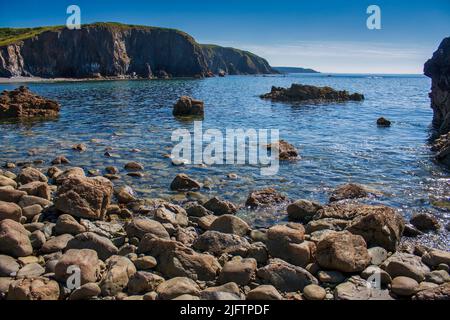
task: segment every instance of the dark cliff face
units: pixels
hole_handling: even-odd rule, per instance
[[[276,70],[272,69],[268,62],[264,59],[249,52],[240,50],[234,48],[230,48],[213,45],[202,45],[204,54],[208,62],[208,66],[211,71],[216,74],[220,72],[224,72],[231,75],[248,74],[265,74],[278,73]]]
[[[444,134],[450,131],[450,36],[442,41],[437,51],[434,53],[432,58],[426,62],[424,69],[424,74],[432,79],[432,86],[430,95],[432,108],[434,113],[433,124],[439,134]]]
[[[73,78],[81,78],[101,75],[107,77],[130,77],[134,76],[144,78],[166,75],[174,77],[202,77],[221,69],[232,74],[245,74],[268,73],[274,72],[265,60],[249,53],[234,49],[226,48],[207,50],[186,33],[177,30],[151,27],[131,26],[116,24],[101,23],[83,26],[80,30],[71,30],[61,27],[56,27],[52,30],[43,32],[27,39],[0,46],[0,77],[27,76],[36,76],[46,78],[62,77]]]

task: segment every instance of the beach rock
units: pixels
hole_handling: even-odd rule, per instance
[[[67,179],[79,177],[77,178],[85,178],[85,173],[83,169],[79,167],[72,167],[70,168],[69,168],[64,171],[55,178],[55,184],[60,185],[62,185]]]
[[[303,296],[308,300],[324,300],[326,296],[326,290],[321,287],[317,285],[313,284],[306,286],[303,291]]]
[[[204,114],[204,105],[203,101],[197,100],[194,99],[188,96],[182,96],[176,103],[173,108],[173,115],[176,116],[203,116]]]
[[[273,101],[303,103],[307,104],[312,103],[322,104],[327,103],[354,101],[360,101],[364,100],[364,95],[357,93],[350,94],[348,91],[337,91],[330,87],[318,87],[310,85],[292,84],[290,88],[272,87],[271,92],[260,96],[264,99],[269,99]]]
[[[445,264],[450,267],[450,252],[436,249],[432,249],[423,254],[422,259],[422,261],[426,264],[431,267],[436,267],[441,264]]]
[[[342,185],[336,188],[332,193],[330,197],[330,202],[334,202],[343,200],[348,199],[354,199],[368,197],[369,193],[368,189],[362,185],[351,183],[343,185]]]
[[[367,281],[358,276],[353,276],[346,282],[340,284],[335,288],[334,293],[334,298],[337,300],[393,300],[389,294],[388,290],[381,290],[375,289],[370,287]]]
[[[127,204],[129,203],[137,200],[135,196],[132,194],[134,193],[132,189],[130,187],[126,186],[122,187],[121,187],[117,190],[115,190],[114,194],[119,204]]]
[[[17,183],[14,180],[4,176],[0,174],[0,187],[4,187],[9,186],[13,188],[15,188],[17,187]]]
[[[0,277],[8,277],[13,276],[19,271],[20,267],[19,263],[17,263],[16,259],[7,255],[0,255]]]
[[[391,125],[391,121],[390,121],[383,117],[379,117],[381,118],[377,119],[377,126],[384,127],[390,127]]]
[[[290,264],[280,259],[271,259],[267,265],[257,270],[257,276],[263,280],[265,284],[270,284],[282,292],[292,292],[305,289],[303,288],[310,284],[318,284],[317,279],[311,274],[303,268]]]
[[[241,300],[241,294],[239,286],[233,282],[229,282],[222,285],[213,287],[209,287],[200,292],[200,297],[203,300]]]
[[[59,281],[64,282],[73,274],[71,269],[74,266],[78,267],[80,271],[80,280],[82,285],[100,280],[102,268],[101,262],[98,258],[97,254],[94,250],[86,249],[76,250],[78,249],[70,249],[59,259],[55,267],[55,278]]]
[[[13,220],[19,222],[22,215],[22,211],[21,207],[14,203],[10,202],[8,202],[0,201],[0,220],[3,220],[8,219]]]
[[[380,247],[373,247],[368,249],[368,252],[371,259],[371,264],[377,266],[383,263],[388,257],[388,253],[384,248]]]
[[[371,265],[361,272],[361,277],[366,280],[372,276],[374,275],[379,276],[380,283],[383,285],[387,285],[391,283],[392,279],[388,273],[379,267],[377,266]],[[374,278],[377,279],[377,277]]]
[[[299,159],[299,154],[296,148],[291,144],[283,140],[279,140],[278,142],[272,143],[267,145],[267,149],[271,152],[273,156],[274,152],[276,154],[278,159],[281,160],[295,160]]]
[[[44,117],[49,118],[57,117],[60,110],[60,105],[55,101],[45,98],[33,93],[26,86],[21,86],[11,91],[4,90],[0,95],[0,118],[22,118]]]
[[[136,295],[137,294],[143,294],[154,291],[158,288],[158,286],[164,282],[164,278],[152,273],[143,271],[138,271],[131,277],[128,283],[128,293]]]
[[[69,300],[88,300],[95,297],[99,296],[101,293],[101,288],[95,283],[87,283],[74,290],[70,295]]]
[[[351,223],[347,220],[338,219],[330,218],[322,218],[324,219],[313,220],[307,223],[305,227],[306,233],[311,234],[315,232],[322,231],[326,231],[330,230],[337,231],[342,231]]]
[[[306,200],[301,199],[296,201],[288,206],[287,211],[289,219],[293,221],[301,221],[301,222],[309,220],[317,214],[318,210],[322,208],[320,204],[312,201]]]
[[[220,255],[223,253],[245,256],[250,246],[249,242],[244,238],[240,236],[232,234],[228,234],[220,232],[214,231],[207,231],[200,235],[194,242],[192,246],[196,250],[204,252],[208,252],[215,255]]]
[[[226,214],[222,215],[216,219],[214,221],[211,225],[210,228],[211,231],[216,231],[224,233],[235,234],[241,236],[247,235],[250,230],[249,225],[243,220],[235,216]]]
[[[27,221],[31,221],[32,220],[37,216],[42,213],[43,209],[41,205],[37,204],[35,204],[30,206],[22,208],[22,215],[27,218]]]
[[[150,234],[155,237],[165,239],[171,239],[168,233],[164,227],[161,223],[153,220],[142,218],[135,218],[124,227],[129,238],[138,237],[136,238],[142,239],[146,234]]]
[[[353,235],[348,232],[335,232],[337,233],[332,233],[326,236],[317,244],[316,255],[317,261],[321,267],[344,272],[356,272],[364,270],[369,264],[371,259],[368,253],[365,241],[361,236]]]
[[[51,253],[64,250],[66,247],[69,241],[73,239],[73,236],[69,234],[64,234],[57,236],[50,239],[46,242],[45,242],[40,251],[45,254]]]
[[[103,219],[112,196],[113,190],[112,182],[102,177],[87,178],[80,176],[73,176],[63,180],[57,191],[55,203],[55,207],[64,213],[82,218],[95,219]]]
[[[204,230],[209,230],[211,225],[217,218],[217,216],[213,215],[209,215],[200,218],[194,219],[196,220],[192,219],[196,223],[197,223],[200,228]]]
[[[154,238],[150,235],[146,235],[139,244],[138,252],[148,254],[156,258],[158,262],[157,270],[165,276],[170,278],[173,277],[188,277],[194,280],[210,281],[215,279],[217,275],[220,271],[221,267],[217,260],[212,255],[198,253],[186,246],[176,241]]]
[[[118,248],[108,238],[100,236],[92,232],[85,232],[77,235],[67,243],[66,249],[91,249],[95,251],[100,259],[104,261],[109,258],[109,257],[118,253]]]
[[[17,280],[11,283],[9,289],[7,297],[8,300],[58,300],[60,295],[60,290],[59,286],[57,282],[43,277],[39,277],[37,278],[25,278]]]
[[[171,184],[170,186],[171,190],[180,191],[182,191],[197,190],[201,188],[201,184],[187,175],[185,174],[178,174],[174,179]]]
[[[87,146],[86,145],[82,143],[77,143],[79,144],[76,144],[72,146],[72,150],[76,151],[83,152],[87,150]]]
[[[50,201],[40,197],[32,196],[28,195],[24,195],[18,203],[18,204],[22,209],[35,205],[39,205],[43,208],[45,208],[51,206],[53,203]]]
[[[214,212],[210,211],[203,206],[195,202],[189,202],[185,207],[186,213],[187,211],[188,216],[193,217],[203,217],[208,215],[212,215],[213,213]]]
[[[148,270],[153,268],[156,267],[157,263],[156,259],[153,257],[149,256],[145,256],[143,257],[138,258],[132,262],[134,263],[134,264],[137,270]]]
[[[440,225],[438,221],[435,217],[430,214],[424,213],[420,213],[413,215],[413,216],[410,221],[411,224],[421,231],[425,232],[428,231],[434,231],[439,229]]]
[[[238,209],[232,202],[224,200],[222,200],[217,197],[213,197],[204,204],[204,207],[218,216],[223,215],[232,215],[236,213]]]
[[[44,274],[45,273],[45,269],[38,263],[31,263],[23,266],[17,273],[17,279],[24,278],[35,278],[40,276]]]
[[[200,293],[200,289],[196,283],[192,279],[185,277],[176,277],[162,283],[158,286],[156,291],[158,294],[158,299],[163,300],[170,300],[182,295],[187,294],[194,296],[198,296]]]
[[[272,188],[267,188],[265,189],[259,190],[251,192],[248,197],[245,205],[253,209],[264,206],[275,205],[287,201],[287,198],[283,195],[279,193]]]
[[[33,182],[48,182],[47,178],[43,173],[36,169],[31,167],[28,167],[21,170],[16,179],[17,181],[23,185]]]
[[[346,276],[342,273],[338,271],[322,270],[321,270],[317,272],[317,278],[318,278],[320,282],[328,284],[338,284],[343,282],[346,280]]]
[[[58,217],[55,227],[55,233],[59,235],[63,234],[67,234],[76,235],[80,233],[86,232],[86,228],[82,225],[74,218],[70,215],[66,214],[63,214]]]
[[[27,194],[26,192],[14,189],[11,186],[11,189],[4,189],[0,188],[0,201],[17,203],[18,202],[20,201],[21,197]],[[1,177],[0,175],[0,179],[1,181]],[[1,186],[1,182],[0,180],[0,184]]]
[[[418,292],[418,293],[411,298],[414,300],[450,300],[450,282],[446,283],[434,288],[432,288]]]
[[[39,230],[35,230],[37,231],[32,232],[30,236],[30,241],[32,245],[33,249],[39,250],[44,244],[46,242],[46,238],[45,234],[41,231]]]
[[[105,274],[99,284],[103,296],[114,296],[126,288],[130,279],[137,271],[134,265],[128,258],[122,256],[118,256],[114,255],[116,256],[112,256],[105,261],[106,267]]]
[[[396,252],[381,264],[381,268],[385,270],[393,278],[403,276],[411,278],[419,282],[423,281],[425,278],[425,276],[430,270],[428,266],[422,262],[421,258],[412,254],[400,252]]]
[[[38,181],[34,181],[29,183],[21,185],[19,188],[20,191],[24,191],[25,192],[29,195],[35,196],[46,199],[47,200],[51,200],[51,190],[49,185],[45,182]]]
[[[178,208],[181,210],[176,210],[175,212],[163,207],[156,209],[155,213],[154,214],[154,219],[159,222],[163,224],[167,224],[167,223],[171,224],[175,226],[185,227],[187,226],[189,221],[188,218],[186,211],[180,207]]]
[[[129,162],[124,165],[124,169],[130,171],[140,171],[144,170],[144,166],[141,164],[137,162]]]
[[[392,292],[400,296],[411,296],[415,294],[416,293],[419,286],[419,283],[415,280],[414,279],[402,276],[398,276],[400,277],[396,277],[392,280],[391,287]]]
[[[243,286],[254,280],[256,272],[257,267],[257,263],[255,259],[251,258],[245,259],[234,259],[225,263],[220,273],[218,280],[219,283],[224,284],[229,282],[233,282],[239,285]]]
[[[283,298],[275,287],[271,285],[261,285],[250,291],[247,295],[247,300],[282,300]]]
[[[22,257],[31,255],[33,251],[29,237],[30,233],[19,223],[9,219],[0,221],[0,253],[2,253],[14,257]]]

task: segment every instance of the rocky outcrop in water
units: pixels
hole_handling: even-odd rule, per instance
[[[360,101],[364,100],[364,95],[357,93],[350,94],[348,91],[337,91],[330,87],[319,87],[308,85],[296,84],[292,84],[290,88],[272,87],[271,92],[260,96],[264,99],[269,99],[273,101],[304,103],[315,103],[319,104],[324,103],[342,102],[351,101]]]
[[[434,53],[432,58],[425,63],[424,70],[425,75],[432,79],[432,84],[431,91],[429,95],[431,100],[431,106],[433,110],[433,125],[439,135],[442,135],[434,145],[433,149],[438,152],[436,159],[450,166],[450,138],[447,134],[450,130],[450,37],[444,39],[441,43],[437,51]]]
[[[3,91],[0,96],[0,119],[5,118],[13,118],[54,117],[58,116],[60,108],[59,104],[52,100],[44,98],[33,93],[26,87],[22,86],[12,91]]]
[[[97,23],[83,26],[80,30],[71,30],[61,27],[48,28],[44,31],[22,40],[8,39],[0,39],[0,61],[0,77],[29,76],[48,78],[100,78],[104,77],[137,78],[201,77],[210,76],[212,71],[217,74],[222,69],[231,74],[275,73],[265,60],[250,53],[230,48],[203,46],[197,43],[190,35],[177,30],[153,27],[124,25],[116,23]]]

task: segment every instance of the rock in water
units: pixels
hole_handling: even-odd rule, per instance
[[[319,87],[308,85],[296,84],[292,84],[290,88],[272,87],[271,92],[260,96],[264,99],[269,99],[273,101],[291,102],[310,103],[331,103],[335,102],[358,101],[364,100],[364,95],[357,93],[350,94],[346,91],[338,91],[328,87]]]
[[[287,200],[285,196],[279,193],[273,188],[268,188],[260,190],[254,191],[250,193],[246,201],[246,206],[255,209],[260,207],[279,204]]]
[[[298,160],[299,156],[298,152],[295,147],[291,144],[283,140],[279,140],[278,142],[272,143],[268,145],[267,144],[267,149],[271,151],[272,152],[277,152],[278,154],[278,159],[281,160]]]
[[[26,87],[22,86],[12,91],[3,91],[0,96],[0,118],[14,118],[53,117],[57,117],[60,110],[60,105],[55,101],[44,98],[33,93]]]
[[[391,125],[391,121],[390,121],[383,117],[382,117],[377,120],[377,125],[381,127],[390,127]]]
[[[203,101],[197,100],[194,99],[188,96],[182,96],[173,107],[173,115],[176,116],[203,116],[204,114],[204,105]]]

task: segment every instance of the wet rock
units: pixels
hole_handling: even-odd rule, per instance
[[[164,278],[152,273],[143,271],[138,271],[131,277],[128,283],[128,293],[133,294],[143,294],[154,291],[158,288],[158,286],[164,282]]]
[[[126,288],[130,279],[137,271],[134,265],[128,258],[121,256],[112,256],[106,260],[106,271],[99,285],[103,296],[114,296]]]
[[[36,169],[31,167],[27,167],[27,168],[22,169],[20,173],[18,175],[16,180],[23,185],[33,182],[48,182],[47,178],[43,173]]]
[[[392,280],[391,287],[392,292],[400,296],[411,296],[415,294],[416,293],[419,286],[419,283],[415,280],[414,279],[402,276],[398,276],[400,277],[396,277]]]
[[[6,255],[0,255],[0,277],[8,277],[13,276],[19,271],[20,267],[20,266],[14,258]]]
[[[64,234],[52,238],[47,241],[41,248],[41,252],[45,254],[61,251],[66,248],[67,245],[69,241],[73,239],[73,236],[69,234]]]
[[[182,191],[197,190],[201,188],[201,184],[187,175],[185,174],[178,174],[174,179],[171,184],[170,186],[171,190]]]
[[[20,257],[27,256],[31,255],[33,251],[29,237],[30,233],[19,223],[9,219],[0,221],[0,253],[2,253],[14,257]]]
[[[197,100],[194,99],[188,96],[182,96],[173,107],[173,115],[176,116],[203,116],[204,114],[204,105],[203,101]]]
[[[419,282],[423,281],[425,279],[425,275],[430,271],[429,267],[423,263],[420,257],[413,255],[408,253],[396,252],[381,264],[381,268],[385,270],[393,278],[403,276],[411,278]]]
[[[344,272],[356,272],[364,270],[369,264],[371,259],[368,253],[365,241],[361,236],[353,235],[348,232],[336,232],[326,236],[317,244],[316,257],[317,261],[321,267]]]
[[[187,294],[194,296],[198,296],[200,294],[200,290],[197,284],[192,280],[188,278],[184,277],[176,277],[162,283],[158,287],[156,291],[158,294],[158,299],[163,300],[170,300],[182,295]]]
[[[0,118],[43,118],[53,118],[58,116],[60,110],[60,106],[56,101],[45,98],[33,93],[26,86],[20,86],[20,87],[11,91],[4,90],[0,96]]]
[[[76,234],[82,233],[86,231],[86,228],[82,225],[74,218],[70,215],[66,214],[63,214],[58,217],[55,227],[55,231],[57,235],[65,234],[78,235]]]
[[[440,225],[438,221],[435,217],[430,214],[424,213],[418,213],[420,214],[416,214],[411,218],[410,223],[414,226],[421,231],[425,232],[428,231],[434,231],[440,229]]]
[[[67,243],[66,249],[91,249],[97,252],[99,258],[104,261],[109,258],[109,257],[118,253],[118,249],[108,238],[100,236],[94,233],[90,232],[85,232],[77,235]]]
[[[124,169],[130,171],[140,171],[144,170],[144,166],[141,164],[137,162],[129,162],[124,165]]]
[[[31,264],[27,264],[20,269],[17,273],[17,277],[18,279],[23,278],[35,278],[40,276],[44,274],[45,270],[42,266],[37,263],[29,263]]]
[[[86,283],[72,292],[69,298],[69,300],[88,300],[95,297],[99,296],[101,293],[101,288],[95,283]]]
[[[224,200],[219,199],[218,197],[214,197],[205,203],[204,206],[206,209],[212,212],[216,215],[218,216],[223,215],[232,215],[236,213],[238,209],[237,208],[232,202]]]
[[[412,299],[415,300],[450,300],[450,282],[449,282],[434,288],[432,288],[418,292]]]
[[[14,189],[4,189],[0,188],[0,201],[17,203],[18,202],[20,201],[21,197],[27,194],[26,192]],[[1,186],[1,181],[0,184]]]
[[[78,267],[80,271],[80,280],[82,285],[100,280],[101,272],[101,262],[98,258],[97,254],[94,250],[86,249],[76,250],[78,249],[70,249],[59,259],[55,267],[55,277],[58,281],[65,282],[73,273],[72,267],[74,266]]]
[[[381,118],[377,119],[377,125],[381,127],[390,127],[391,125],[391,121],[388,120],[383,117],[379,117]]]
[[[17,183],[14,180],[0,174],[0,187],[5,187],[9,186],[13,188],[15,188],[17,187]]]
[[[10,202],[8,202],[0,201],[0,220],[3,220],[8,219],[13,220],[19,222],[22,215],[22,211],[21,207],[14,203]]]
[[[51,191],[50,187],[46,182],[34,181],[23,185],[19,187],[19,190],[22,191],[26,192],[28,195],[35,196],[46,199],[47,200],[51,200]]]
[[[334,202],[342,200],[349,199],[363,198],[368,196],[369,194],[369,190],[364,186],[358,184],[350,183],[348,184],[342,185],[336,188],[332,193],[330,197],[330,202]]]
[[[228,234],[215,231],[207,231],[198,237],[193,244],[193,248],[200,251],[207,252],[215,255],[219,255],[223,253],[227,253],[237,255],[246,255],[247,251],[250,246],[249,242],[244,238],[240,236],[236,235]]]
[[[293,221],[307,221],[316,215],[319,209],[323,208],[321,205],[315,202],[310,201],[301,199],[294,202],[287,207],[287,211],[289,219]]]
[[[78,176],[73,176],[63,180],[57,191],[55,203],[55,207],[64,213],[82,218],[95,219],[102,219],[105,214],[113,193],[113,187],[110,181],[102,177],[89,178]]]
[[[279,290],[285,292],[292,292],[305,289],[303,288],[310,284],[318,284],[317,279],[307,271],[300,267],[292,265],[280,259],[271,259],[267,265],[257,270],[257,276],[263,280],[265,284],[270,284]]]
[[[157,270],[167,277],[188,277],[195,280],[202,280],[207,281],[214,280],[220,271],[221,267],[217,260],[212,255],[198,253],[178,242],[174,241],[154,238],[150,235],[146,235],[139,244],[138,252],[148,254],[156,258],[158,262]]]
[[[283,140],[279,140],[278,142],[272,143],[267,145],[267,149],[271,151],[272,155],[275,153],[276,154],[278,159],[281,160],[295,160],[299,159],[299,155],[297,149],[291,144]]]
[[[306,286],[303,291],[303,293],[304,297],[308,300],[324,300],[326,296],[326,290],[321,287],[317,285],[313,284]]]
[[[255,259],[251,258],[245,259],[234,259],[225,263],[222,269],[218,279],[219,283],[235,282],[237,284],[242,286],[246,285],[254,279],[257,267],[257,263]]]
[[[130,222],[126,225],[125,229],[127,234],[129,238],[136,237],[142,239],[146,234],[150,234],[155,237],[165,239],[171,239],[168,233],[164,227],[161,223],[153,220],[142,218],[135,218]]]
[[[259,190],[251,192],[248,197],[245,205],[254,209],[262,206],[275,205],[287,201],[287,198],[283,195],[277,192],[272,188],[267,188],[265,189]]]
[[[56,281],[41,277],[37,278],[26,278],[14,281],[10,285],[7,297],[8,300],[58,300],[60,295],[60,291],[58,283]]]
[[[450,266],[450,252],[436,249],[432,249],[432,250],[426,252],[422,257],[422,261],[426,264],[431,267],[435,267],[439,265],[440,264],[445,264],[449,266]]]
[[[283,298],[275,287],[271,285],[261,285],[250,291],[247,295],[247,300],[282,300]]]
[[[243,236],[247,235],[250,230],[250,228],[246,222],[239,218],[235,216],[226,214],[227,215],[222,215],[216,219],[214,221],[211,225],[210,230],[212,231],[216,231],[224,233],[237,234],[235,235]]]
[[[260,96],[264,99],[269,99],[273,101],[304,103],[317,103],[319,104],[335,102],[358,101],[364,100],[364,95],[357,93],[350,94],[348,91],[337,91],[330,87],[320,87],[308,85],[296,84],[292,84],[290,88],[272,87],[271,92]]]

